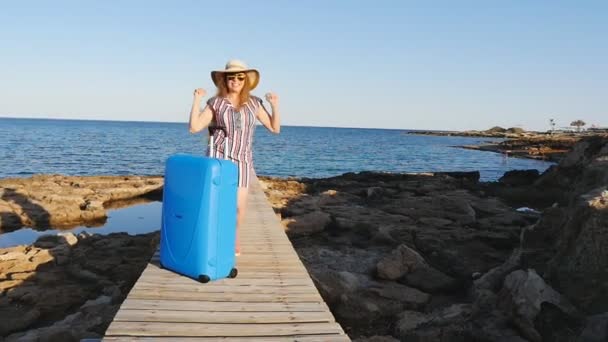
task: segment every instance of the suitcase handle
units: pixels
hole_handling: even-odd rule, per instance
[[[217,158],[217,157],[214,152],[215,151],[214,146],[214,134],[213,134],[215,130],[222,130],[224,133],[225,138],[224,139],[224,159],[227,159],[228,145],[227,133],[224,127],[214,127],[213,129],[209,127],[209,156],[212,158]]]

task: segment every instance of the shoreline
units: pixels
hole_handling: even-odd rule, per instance
[[[451,147],[473,150],[498,153],[502,154],[506,157],[512,157],[532,159],[553,162],[558,162],[563,159],[566,154],[571,151],[575,144],[581,140],[595,137],[604,138],[608,137],[608,132],[558,132],[553,134],[540,132],[527,132],[505,131],[499,128],[496,128],[484,131],[432,131],[410,132],[408,134],[418,135],[443,136],[477,137],[482,138],[500,138],[505,140],[498,142],[488,142],[475,145],[456,145]]]

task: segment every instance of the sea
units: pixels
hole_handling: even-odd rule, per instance
[[[322,178],[340,175],[348,172],[377,171],[401,173],[414,172],[479,171],[482,181],[495,181],[507,171],[515,169],[529,169],[546,170],[552,163],[544,161],[509,157],[496,153],[464,149],[456,146],[502,141],[494,138],[416,135],[416,130],[283,126],[279,135],[273,134],[258,125],[254,136],[253,151],[256,174],[265,176]],[[207,138],[206,130],[197,134],[189,133],[187,123],[38,119],[0,118],[0,178],[29,177],[36,174],[91,175],[163,175],[165,159],[174,154],[183,153],[204,156]],[[106,224],[101,227],[79,227],[71,229],[75,233],[88,230],[99,233],[107,233],[123,231],[136,234],[157,230],[162,203],[152,202],[127,208],[110,210]],[[54,230],[40,232],[26,227],[17,231],[0,234],[0,248],[22,243],[31,243],[38,235],[58,232]]]

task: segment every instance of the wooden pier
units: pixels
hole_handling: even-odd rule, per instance
[[[286,235],[258,182],[254,181],[250,190],[247,217],[240,232],[242,255],[237,258],[238,277],[231,279],[225,279],[204,284],[160,268],[158,261],[158,251],[154,256],[126,298],[106,332],[105,341],[272,341],[350,341],[319,294],[306,270]]]

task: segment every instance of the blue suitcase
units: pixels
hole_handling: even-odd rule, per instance
[[[177,154],[168,158],[166,162],[163,196],[160,254],[161,267],[174,271],[205,283],[209,281],[229,277],[236,278],[235,257],[236,218],[238,170],[236,164],[227,160],[183,154]]]

